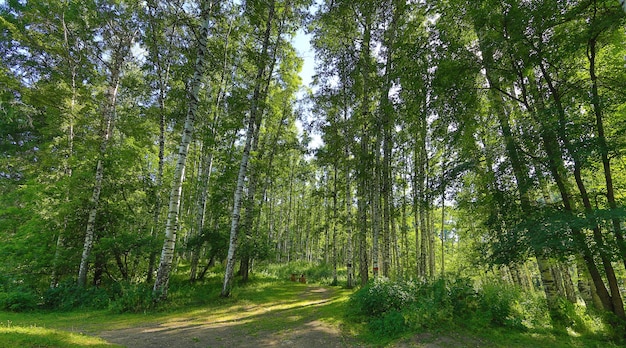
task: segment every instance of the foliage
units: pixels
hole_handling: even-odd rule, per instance
[[[125,283],[120,285],[120,293],[110,304],[110,310],[115,313],[138,313],[153,309],[155,306],[155,299],[158,298],[158,294],[153,293],[152,287],[146,284],[133,284]]]
[[[167,301],[141,315],[83,308],[72,311],[37,311],[24,313],[2,312],[0,326],[0,346],[15,347],[88,347],[104,345],[102,341],[86,336],[67,332],[67,327],[96,334],[102,331],[159,324],[174,319],[180,321],[188,318],[192,325],[201,319],[212,323],[248,318],[241,322],[245,330],[252,330],[256,334],[302,328],[303,319],[319,318],[323,322],[344,328],[341,335],[349,340],[357,339],[352,335],[361,330],[370,334],[359,336],[366,341],[356,341],[355,345],[370,345],[381,346],[391,344],[404,345],[405,341],[394,342],[392,338],[404,336],[413,343],[421,344],[427,337],[445,347],[457,341],[462,345],[519,347],[613,347],[624,346],[618,337],[615,341],[608,340],[607,326],[600,321],[598,316],[578,306],[573,307],[589,330],[569,334],[548,329],[549,325],[545,304],[541,307],[541,294],[529,293],[516,299],[513,313],[523,313],[526,330],[512,330],[510,326],[498,327],[486,320],[478,321],[466,316],[441,322],[431,328],[417,327],[410,320],[410,313],[415,307],[400,310],[394,309],[375,317],[344,315],[355,303],[353,299],[359,291],[331,288],[325,288],[324,301],[319,303],[302,294],[309,287],[264,275],[265,267],[260,267],[253,281],[244,286],[236,286],[234,298],[220,299],[221,277],[219,273],[210,273],[203,282],[190,283],[184,276],[174,275]],[[483,290],[475,291],[476,295],[468,295],[470,284],[466,279],[452,279],[446,282],[418,283],[407,287],[425,296],[440,297],[450,291],[446,315],[453,315],[454,311],[452,304],[459,301],[451,298],[466,298],[466,302],[475,304]],[[511,291],[510,287],[492,281],[483,287],[492,287],[493,294],[485,297],[493,298],[497,293]],[[543,319],[535,317],[536,323],[532,325],[529,316],[534,311],[542,312]],[[142,291],[127,283],[125,292],[138,294]],[[379,287],[398,294],[388,283]],[[465,307],[457,304],[458,312],[471,311]],[[250,310],[257,314],[250,318]]]
[[[311,263],[303,261],[296,261],[298,262],[293,262],[278,264],[279,263],[262,264],[258,267],[262,268],[262,273],[275,278],[285,280],[290,279],[292,274],[296,274],[297,276],[304,275],[308,283],[332,284],[332,280],[333,268],[331,264],[323,263]],[[337,270],[338,278],[341,279],[346,279],[346,272],[345,268]]]
[[[150,288],[161,244],[179,264],[171,268],[173,292],[161,309],[214,301],[213,285],[222,277],[220,265],[229,255],[243,262],[242,273],[286,279],[303,273],[309,282],[338,285],[358,274],[365,284],[374,266],[390,279],[435,279],[440,270],[471,277],[493,265],[545,261],[510,280],[540,279],[551,308],[540,294],[493,281],[476,286],[468,279],[448,278],[427,283],[378,279],[353,296],[355,311],[381,335],[398,336],[410,328],[427,329],[448,325],[513,328],[551,328],[549,314],[575,332],[602,332],[591,328],[600,316],[617,332],[624,327],[622,279],[626,265],[624,230],[626,193],[624,64],[625,16],[615,0],[527,1],[464,0],[438,1],[293,0],[249,1],[127,1],[0,1],[0,204],[0,306],[7,310],[109,308],[117,313],[154,310]],[[552,288],[547,265],[575,260],[581,285],[591,279],[601,302],[615,313],[600,315],[558,298],[567,286]],[[315,56],[317,65],[311,88],[301,94],[302,55]],[[92,285],[81,289],[73,284],[80,262]],[[311,35],[314,52],[296,52],[303,31]],[[203,18],[208,25],[205,56],[197,43]],[[249,166],[242,166],[245,133],[251,142]],[[193,133],[183,119],[198,107]],[[191,139],[184,156],[179,145],[183,133]],[[231,228],[236,241],[237,253],[228,253]],[[179,172],[173,170],[179,157],[189,164]],[[85,236],[88,221],[93,228],[93,246]],[[163,236],[169,211],[170,217],[170,237]],[[173,200],[180,209],[168,209],[169,192]],[[555,282],[574,286],[569,276]],[[202,284],[212,288],[201,296]],[[120,55],[133,48],[122,63]],[[310,141],[319,134],[322,144]]]
[[[417,293],[416,284],[411,282],[395,282],[383,277],[379,277],[374,280],[364,287],[360,289],[351,297],[351,302],[350,309],[357,315],[377,317],[391,311],[400,311],[409,305],[415,303]]]
[[[44,308],[62,311],[66,311],[83,308],[98,309],[104,309],[108,307],[113,296],[110,290],[100,287],[80,287],[73,281],[68,280],[59,284],[57,287],[47,289],[43,296],[43,304]]]
[[[397,310],[393,310],[385,313],[381,316],[377,316],[368,322],[368,327],[372,334],[376,335],[380,335],[382,337],[397,337],[401,335],[407,331],[408,327],[406,320],[404,316],[401,311]]]
[[[441,278],[432,282],[394,282],[384,278],[377,278],[351,296],[347,316],[353,320],[367,322],[368,327],[382,335],[396,337],[409,329],[419,331],[453,326],[464,327],[472,327],[473,329],[496,328],[523,329],[524,313],[518,311],[520,295],[519,290],[507,285],[498,283],[488,283],[476,290],[469,279],[463,278],[450,279]]]
[[[39,304],[40,300],[40,296],[31,290],[25,287],[18,287],[7,292],[0,292],[0,309],[3,310],[18,312],[30,311],[36,309]]]
[[[522,293],[519,288],[506,284],[498,283],[491,281],[482,284],[478,304],[476,316],[479,321],[484,321],[487,325],[491,325],[497,327],[523,328],[522,322],[523,320],[523,312],[517,312],[518,303],[523,297]],[[537,305],[537,303],[533,304],[526,304],[531,308]]]

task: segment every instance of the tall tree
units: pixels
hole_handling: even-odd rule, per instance
[[[207,44],[210,33],[211,17],[215,4],[214,0],[202,0],[200,8],[201,25],[197,39],[197,54],[193,74],[188,84],[188,98],[187,113],[178,152],[178,156],[170,195],[166,226],[165,227],[165,238],[153,290],[161,298],[166,298],[168,285],[174,254],[179,219],[182,185],[184,180],[187,157],[195,126],[195,122],[199,101],[199,94],[209,55]]]
[[[106,61],[104,56],[99,58],[104,62],[108,80],[101,112],[102,116],[101,137],[99,156],[96,167],[95,179],[90,204],[90,209],[87,222],[83,248],[78,275],[78,286],[85,286],[87,280],[88,266],[94,239],[95,227],[104,175],[104,158],[107,152],[107,148],[114,130],[119,83],[123,72],[123,68],[137,34],[136,30],[130,20],[131,13],[125,13],[124,9],[121,7],[113,11],[107,11],[107,22],[102,33],[106,46],[101,49],[110,51],[110,60]],[[122,12],[122,16],[114,18],[115,12]]]

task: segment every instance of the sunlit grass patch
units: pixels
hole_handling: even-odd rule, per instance
[[[26,327],[22,326],[13,326],[9,324],[5,324],[0,327],[0,347],[57,347],[61,348],[66,347],[91,347],[95,348],[102,347],[120,347],[120,346],[108,343],[102,339],[78,333],[74,333],[35,326]]]

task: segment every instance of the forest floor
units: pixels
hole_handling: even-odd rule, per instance
[[[315,286],[305,287],[298,286],[299,292],[296,296],[290,295],[281,300],[264,304],[240,304],[226,311],[222,309],[214,312],[198,312],[191,316],[187,313],[179,317],[168,318],[167,322],[151,323],[139,326],[100,332],[98,336],[109,342],[129,347],[145,348],[152,347],[258,347],[346,347],[360,346],[353,337],[345,336],[337,324],[324,319],[323,307],[335,300],[334,290]]]
[[[294,285],[294,291],[287,294],[279,300],[261,304],[238,304],[234,306],[205,312],[199,311],[168,317],[166,321],[145,323],[134,326],[99,332],[95,334],[108,342],[128,347],[146,348],[151,347],[328,347],[363,347],[368,345],[358,340],[346,327],[342,327],[341,314],[336,312],[337,306],[331,305],[336,301],[341,301],[339,291],[335,289],[316,286],[308,286]],[[484,346],[477,341],[451,337],[437,337],[430,335],[419,335],[412,338],[396,342],[395,347],[468,347]]]
[[[74,348],[91,347],[95,348],[116,347],[140,348],[149,347],[181,348],[190,347],[371,347],[382,346],[390,348],[499,347],[601,348],[624,346],[610,341],[604,336],[577,337],[567,334],[556,334],[551,331],[513,331],[506,329],[464,330],[456,326],[442,327],[430,332],[408,333],[397,339],[379,337],[367,331],[367,325],[346,320],[348,300],[353,290],[284,281],[261,281],[235,288],[229,299],[219,298],[219,288],[210,282],[197,286],[178,284],[177,291],[171,291],[167,306],[159,310],[136,313],[117,314],[109,310],[53,311],[37,311],[21,313],[0,312],[0,347],[51,347]]]

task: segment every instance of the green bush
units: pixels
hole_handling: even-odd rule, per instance
[[[372,316],[377,317],[394,310],[399,311],[415,301],[416,285],[410,282],[393,282],[386,278],[382,277],[378,277],[352,295],[349,306],[355,315]]]
[[[514,312],[515,303],[521,296],[520,290],[515,287],[499,283],[488,282],[482,285],[480,300],[480,307],[477,316],[479,316],[491,326],[500,327],[515,327],[519,328],[523,327],[522,322],[522,316]]]
[[[474,316],[479,308],[480,298],[481,298],[475,289],[470,279],[466,278],[458,278],[449,282],[446,287],[448,290],[448,294],[454,317],[458,319],[468,319]],[[441,280],[437,281],[441,283]]]
[[[552,324],[543,292],[535,291],[526,291],[522,294],[520,291],[520,296],[514,304],[514,312],[521,318],[523,326],[528,328],[545,329],[550,328]]]
[[[393,310],[386,313],[379,317],[374,318],[373,320],[368,323],[368,327],[371,333],[378,336],[385,337],[397,337],[403,334],[408,328],[405,319],[403,315],[399,310]]]
[[[385,278],[379,277],[353,294],[348,305],[348,315],[353,320],[365,322],[371,332],[381,336],[394,337],[410,329],[416,330],[435,329],[452,325],[463,326],[472,326],[480,328],[492,327],[522,328],[523,317],[517,309],[517,299],[521,297],[519,290],[514,287],[496,283],[486,283],[482,289],[475,289],[470,279],[464,278],[447,279],[441,278],[431,282],[420,283],[410,282],[393,282]]]
[[[31,290],[26,288],[17,288],[5,293],[0,293],[0,309],[5,310],[16,312],[22,312],[29,311],[33,310],[37,308],[40,297],[35,293]]]
[[[135,313],[143,312],[155,307],[155,298],[151,286],[144,284],[130,284],[126,283],[124,284],[120,284],[121,290],[121,294],[111,303],[110,308],[114,313],[124,313],[128,312]]]
[[[43,303],[45,308],[65,311],[80,308],[103,309],[107,308],[113,295],[106,291],[106,289],[99,287],[80,287],[73,280],[69,280],[60,284],[56,287],[47,289],[44,294]]]
[[[418,287],[417,292],[416,301],[410,306],[405,311],[407,319],[407,325],[416,330],[428,328],[435,328],[448,325],[453,321],[455,307],[447,281],[443,278],[430,283],[423,283]]]

